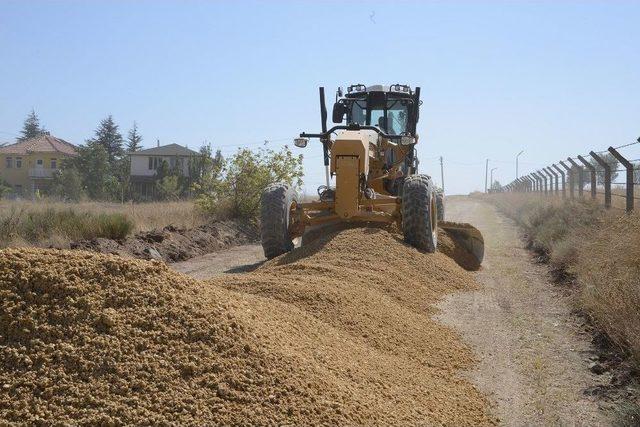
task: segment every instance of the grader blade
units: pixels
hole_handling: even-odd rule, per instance
[[[460,223],[445,221],[439,221],[438,226],[444,230],[453,240],[472,256],[479,268],[484,256],[484,240],[482,234],[478,229],[467,223]]]

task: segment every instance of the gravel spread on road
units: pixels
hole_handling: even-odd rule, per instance
[[[170,270],[161,262],[126,260],[117,256],[76,251],[17,249],[0,251],[0,423],[107,425],[133,424],[230,425],[322,424],[481,425],[496,422],[488,414],[487,400],[460,372],[472,366],[473,357],[454,331],[433,321],[434,303],[445,294],[476,287],[473,277],[443,253],[423,254],[403,243],[399,235],[380,229],[349,229],[319,239],[305,247],[265,263],[258,271],[200,282]]]

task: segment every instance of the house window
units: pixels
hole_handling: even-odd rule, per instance
[[[57,159],[53,158],[50,161],[50,168],[53,169],[57,169]]]
[[[148,169],[151,170],[156,170],[162,162],[162,158],[156,157],[149,157]]]
[[[13,160],[12,157],[6,157],[5,161],[6,163],[6,167],[7,169],[12,168],[13,164]]]
[[[22,159],[21,157],[17,157],[16,160],[16,168],[21,168],[22,166]]]
[[[36,161],[36,165],[39,166],[43,166],[43,160],[41,159],[37,159]]]

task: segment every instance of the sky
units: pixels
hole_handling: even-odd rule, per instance
[[[430,174],[441,185],[439,157],[443,157],[446,194],[464,194],[485,188],[485,159],[497,180],[508,184],[515,176],[515,156],[520,150],[520,173],[526,173],[566,157],[636,141],[640,133],[640,1],[582,1],[354,2],[136,1],[0,1],[0,142],[13,142],[32,107],[50,133],[78,145],[91,137],[100,120],[111,113],[124,134],[136,120],[147,147],[174,142],[195,149],[206,142],[230,156],[241,146],[280,148],[303,131],[316,132],[321,129],[317,86],[326,86],[329,105],[338,86],[404,83],[421,87],[423,103],[418,127],[420,172]],[[305,191],[312,192],[324,179],[320,143],[313,139],[305,149],[292,148],[305,156]],[[640,158],[640,151],[626,154]]]

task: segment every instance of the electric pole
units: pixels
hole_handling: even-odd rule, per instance
[[[516,156],[516,179],[520,178],[519,177],[518,164],[518,159],[521,154],[523,154],[524,151],[520,151]]]
[[[488,173],[488,169],[489,159],[486,159],[485,174],[485,191],[483,192],[487,193],[487,187]]]
[[[493,187],[494,180],[493,179],[493,171],[499,168],[495,167],[490,170],[490,187],[489,185],[490,192]]]
[[[444,157],[440,156],[441,175],[441,183],[443,194],[444,192],[444,181],[443,164],[443,158]]]

